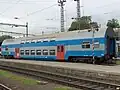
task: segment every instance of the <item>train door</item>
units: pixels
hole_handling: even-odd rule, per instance
[[[57,45],[57,59],[61,61],[65,61],[64,60],[65,49],[63,45],[59,45],[58,47]]]
[[[19,48],[15,48],[15,58],[20,58],[20,49]]]
[[[113,38],[107,37],[107,55],[114,57],[116,52],[116,47],[115,38]]]

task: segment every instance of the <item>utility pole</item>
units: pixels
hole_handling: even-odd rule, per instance
[[[65,32],[64,23],[64,6],[65,4],[63,3],[67,1],[65,0],[58,0],[58,2],[59,4],[57,5],[61,7],[61,32]]]
[[[80,6],[81,8],[80,4],[80,0],[75,0],[73,1],[77,1],[77,20],[79,20],[81,16],[81,11]]]
[[[28,37],[28,22],[26,22],[26,37]]]
[[[26,36],[27,38],[29,34],[28,27],[28,22],[25,23],[27,24],[23,27],[26,27]],[[16,19],[20,20],[21,19],[17,17],[13,18]]]
[[[77,1],[77,21],[79,22],[78,27],[79,31],[80,29],[80,21],[81,15],[81,11],[80,6],[81,8],[80,4],[80,0],[75,0],[73,1]]]
[[[91,26],[92,34],[92,44],[93,54],[92,52],[93,56],[92,54],[93,58],[93,64],[95,64],[95,57],[94,53],[95,55],[94,50],[94,42],[95,32],[95,28],[94,30],[93,26]]]
[[[97,63],[96,62],[95,57],[95,51],[94,53],[95,49],[95,32],[99,30],[97,26],[97,29],[95,23],[92,22],[92,21],[90,22],[92,34],[92,52],[93,50],[92,54],[93,60],[93,64]]]

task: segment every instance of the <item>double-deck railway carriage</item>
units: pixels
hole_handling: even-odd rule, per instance
[[[15,39],[10,39],[4,40],[1,47],[2,47],[2,55],[6,58],[28,59],[33,60],[48,60],[67,61],[76,61],[80,60],[85,61],[92,61],[93,54],[95,56],[95,60],[98,61],[102,60],[106,61],[115,57],[116,50],[115,49],[116,45],[115,34],[112,28],[108,28],[106,29],[100,29],[97,31],[95,31],[94,40],[94,45],[92,41],[93,39],[92,31],[88,30],[75,31],[69,32],[60,33],[43,35],[34,37],[27,37]],[[93,48],[93,44],[94,46],[94,51]]]

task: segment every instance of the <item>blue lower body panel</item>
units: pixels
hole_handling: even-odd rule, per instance
[[[100,50],[98,51],[97,49],[96,52],[95,50],[93,54],[93,51],[67,51],[65,57],[65,59],[68,59],[70,55],[71,56],[85,56],[83,57],[87,56],[85,57],[89,56],[93,56],[94,53],[94,56],[99,57],[103,57],[105,53],[105,51],[104,50]]]
[[[70,61],[67,59],[71,56],[75,56],[78,57],[76,56],[81,57],[79,56],[83,57],[82,56],[86,57],[89,56],[87,57],[92,56],[93,56],[93,51],[92,50],[90,51],[85,50],[87,51],[66,51],[65,57],[65,61]],[[24,55],[19,57],[23,59],[34,60],[42,60],[51,61],[55,61],[57,58],[57,56],[34,56],[30,55],[26,56],[28,55]],[[103,50],[95,50],[94,52],[94,56],[99,57],[103,57],[105,55],[105,51]],[[11,52],[7,53],[8,52],[2,52],[2,55],[8,55],[6,54],[10,55],[15,56],[15,52]]]
[[[6,51],[2,51],[1,53],[2,55],[6,55],[15,56],[15,52]]]
[[[19,57],[23,59],[34,60],[42,60],[55,61],[56,60],[56,56],[21,56]]]

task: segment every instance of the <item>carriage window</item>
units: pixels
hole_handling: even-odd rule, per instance
[[[29,50],[25,50],[25,54],[28,55],[29,55]]]
[[[31,55],[35,55],[35,50],[31,50]]]
[[[7,52],[8,48],[8,47],[6,47],[5,49]]]
[[[34,40],[32,40],[31,43],[36,43],[36,41]]]
[[[99,48],[100,44],[98,41],[95,41],[94,44],[94,48]]]
[[[32,42],[30,41],[26,41],[27,44]]]
[[[58,53],[59,52],[61,52],[61,49],[59,45],[57,48]]]
[[[47,39],[46,41],[42,41],[44,42],[48,42]]]
[[[90,42],[83,42],[82,47],[83,48],[90,48]]]
[[[39,43],[42,41],[40,40],[35,41],[38,43]]]
[[[48,55],[48,50],[43,50],[43,55]]]
[[[50,52],[50,55],[55,55],[55,50],[50,50],[49,54]]]
[[[50,42],[55,42],[55,40],[50,40]]]
[[[24,44],[25,42],[26,41],[21,41],[21,44]]]
[[[64,47],[62,45],[61,47],[61,52],[63,52],[64,51]]]
[[[36,50],[36,55],[41,55],[41,50]]]
[[[24,50],[21,50],[20,53],[22,55],[24,55]]]

